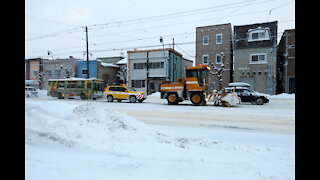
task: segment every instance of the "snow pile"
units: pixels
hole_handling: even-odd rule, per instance
[[[279,94],[270,96],[270,98],[275,99],[293,99],[294,101],[295,97],[295,94],[293,94],[281,93],[283,94]]]
[[[36,103],[26,102],[25,110],[26,124],[25,122],[26,136],[26,144],[32,144],[39,143],[39,137],[46,138],[47,141],[55,142],[59,144],[62,144],[68,147],[77,146],[85,146],[96,149],[109,149],[113,147],[115,142],[120,143],[130,143],[134,142],[138,143],[150,140],[149,136],[145,133],[149,131],[145,125],[123,114],[106,109],[100,108],[90,103],[79,105],[69,105],[58,102],[54,102]]]
[[[150,97],[159,97],[160,100],[160,92],[156,92],[154,93],[153,93],[147,96]]]
[[[38,95],[40,97],[46,97],[47,95],[47,90],[43,90],[37,89]]]
[[[144,112],[138,111],[136,113],[150,112],[154,117],[158,116],[154,112],[155,107],[147,103],[139,103],[135,104],[129,103],[101,103],[93,102],[50,99],[25,99],[25,179],[39,180],[45,177],[49,180],[75,179],[80,180],[129,179],[133,180],[150,179],[160,180],[165,179],[267,179],[294,179],[295,152],[294,145],[294,135],[288,134],[280,134],[255,130],[246,130],[234,128],[201,128],[177,126],[160,126],[145,124],[131,117],[116,111],[111,108],[118,104],[127,109],[142,108]],[[175,112],[183,110],[178,106],[171,106]],[[228,110],[229,115],[235,112]],[[206,108],[186,106],[192,108]],[[170,116],[170,121],[175,121]],[[158,106],[162,106],[160,100]],[[161,120],[167,120],[163,116]]]
[[[32,102],[26,101],[25,112],[26,121],[25,126],[26,132],[25,139],[25,143],[31,145],[46,145],[59,144],[68,147],[74,147],[79,146],[96,149],[97,150],[109,150],[113,149],[118,152],[120,151],[129,144],[136,146],[140,145],[169,144],[170,146],[182,148],[188,148],[194,145],[199,145],[203,147],[209,147],[210,144],[215,144],[214,141],[195,139],[190,139],[182,137],[172,137],[160,132],[149,126],[126,115],[94,104],[95,103],[87,103],[79,105],[71,105],[60,102]]]

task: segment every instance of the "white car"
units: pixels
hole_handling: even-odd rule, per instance
[[[25,86],[25,97],[29,97],[27,98],[31,97],[35,97],[38,98],[38,93],[34,87],[29,86]]]

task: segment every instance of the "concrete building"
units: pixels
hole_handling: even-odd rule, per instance
[[[226,87],[229,83],[233,81],[232,76],[233,71],[232,40],[232,28],[230,23],[226,24],[223,24],[207,26],[199,27],[196,28],[196,64],[202,64],[209,65],[211,68],[211,63],[221,68],[222,60],[222,53],[224,56],[224,63],[226,71],[223,74],[223,87]],[[209,74],[209,89],[219,89],[219,79],[215,75]]]
[[[185,75],[185,67],[192,66],[192,61],[183,58],[182,54],[170,48],[166,49],[139,50],[129,51],[127,52],[128,56],[128,85],[134,87],[138,90],[143,91],[149,94],[159,91],[160,83],[167,80],[175,82],[177,78],[183,78]]]
[[[39,58],[36,58],[32,59],[25,59],[25,80],[32,80],[32,86],[36,87],[34,88],[38,88],[42,89],[42,84],[41,78],[40,78],[43,72],[43,61],[46,59]]]
[[[277,47],[277,21],[272,22],[251,24],[249,25],[234,26],[234,77],[234,82],[240,81],[245,82],[250,84],[255,91],[263,93],[272,94],[276,94],[276,77]]]
[[[43,83],[42,87],[43,89],[47,89],[48,87],[48,80],[51,79],[64,79],[73,77],[77,77],[77,67],[78,61],[82,60],[81,59],[77,59],[70,56],[71,57],[65,59],[45,60],[43,62],[43,73],[44,71],[43,78]]]
[[[288,29],[290,30],[285,30],[282,35],[281,39],[278,45],[278,54],[277,69],[278,73],[277,80],[277,94],[284,93],[295,93],[295,29]]]

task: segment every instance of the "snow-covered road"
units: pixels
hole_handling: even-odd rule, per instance
[[[219,106],[214,106],[212,102],[208,102],[207,106],[193,106],[190,101],[185,101],[177,105],[168,105],[165,99],[161,99],[158,94],[147,97],[149,98],[142,103],[129,103],[129,101],[117,102],[115,101],[111,103],[106,101],[105,99],[84,101],[77,99],[64,99],[63,102],[71,104],[80,104],[88,102],[92,102],[101,106],[107,107],[126,114],[144,122],[150,124],[185,126],[212,128],[225,128],[242,129],[291,133],[291,134],[295,132],[295,99],[289,98],[279,98],[275,97],[270,99],[270,103],[261,106],[245,103],[232,108],[228,108]],[[61,101],[56,98],[48,97],[43,97],[35,100],[44,100]]]
[[[166,100],[161,99],[157,96],[151,96],[143,103],[116,102],[110,103],[104,100],[88,100],[68,99],[60,100],[45,95],[38,98],[26,98],[25,109],[26,120],[25,125],[25,160],[26,170],[25,179],[75,179],[79,180],[104,179],[191,179],[294,179],[295,169],[295,101],[294,96],[283,97],[277,96],[270,97],[270,103],[262,106],[243,104],[233,108],[217,107],[210,103],[206,106],[193,106],[187,101],[175,106],[167,105]]]

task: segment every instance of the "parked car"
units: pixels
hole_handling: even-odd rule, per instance
[[[241,100],[241,102],[249,102],[253,104],[262,105],[269,102],[269,99],[267,97],[260,93],[254,91],[247,87],[229,87],[225,89],[230,92],[233,91],[237,94],[238,98],[239,96]]]
[[[128,100],[132,103],[137,102],[135,101],[142,102],[147,98],[147,97],[144,92],[138,91],[135,89],[131,87],[123,86],[119,85],[117,86],[107,86],[104,90],[103,97],[106,98],[107,98],[108,102],[113,102],[113,100],[118,100],[116,101],[120,102],[123,100]]]
[[[30,86],[25,86],[25,97],[29,98],[30,97],[34,97],[38,98],[38,93],[34,87]]]

